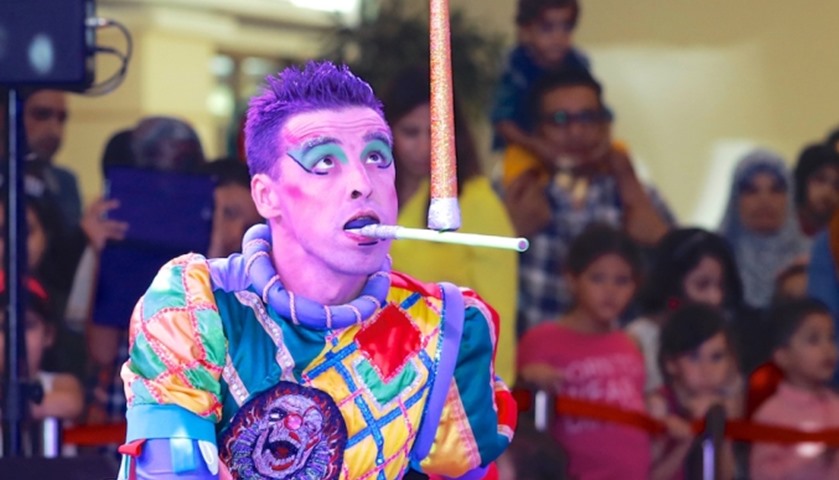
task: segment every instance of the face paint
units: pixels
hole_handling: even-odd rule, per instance
[[[297,271],[306,271],[316,266],[349,275],[368,275],[380,269],[389,248],[389,241],[375,241],[348,231],[372,223],[392,224],[396,223],[397,205],[390,130],[380,115],[370,108],[356,107],[336,111],[328,110],[302,113],[289,118],[280,133],[280,144],[286,146],[288,158],[281,154],[272,187],[281,203],[278,217],[272,220],[272,231],[283,248],[283,262],[293,262]]]
[[[361,160],[369,164],[375,164],[380,168],[389,168],[393,163],[392,147],[383,139],[376,138],[368,143],[361,156]]]
[[[308,172],[323,175],[335,166],[336,161],[344,164],[348,164],[348,159],[341,146],[337,144],[335,139],[329,138],[323,138],[308,142],[301,148],[290,150],[286,153],[299,164]]]

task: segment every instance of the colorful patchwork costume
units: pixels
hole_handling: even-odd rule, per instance
[[[216,478],[219,457],[235,479],[399,479],[409,467],[439,476],[479,478],[484,468],[502,452],[511,439],[515,425],[515,404],[503,383],[495,375],[493,362],[498,326],[497,314],[473,292],[447,284],[422,284],[402,274],[389,271],[389,261],[369,278],[360,296],[349,304],[325,307],[284,290],[270,260],[270,234],[267,225],[257,225],[245,236],[243,254],[210,261],[198,255],[181,256],[164,266],[134,311],[130,332],[130,359],[122,370],[129,398],[129,429],[122,474],[126,478],[167,478],[154,474],[158,464],[178,474],[175,478]]]

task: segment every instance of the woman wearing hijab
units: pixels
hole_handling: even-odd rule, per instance
[[[768,306],[772,297],[775,277],[784,267],[806,255],[808,246],[795,218],[792,200],[789,171],[782,158],[774,152],[758,149],[747,154],[738,164],[735,172],[728,204],[720,229],[720,234],[730,242],[744,286],[744,295],[746,303],[753,307],[764,308]]]

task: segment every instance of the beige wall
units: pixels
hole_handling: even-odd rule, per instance
[[[839,75],[839,29],[834,27],[839,15],[839,2],[819,1],[744,0],[726,1],[583,0],[584,11],[576,40],[592,59],[595,73],[605,82],[607,100],[617,113],[616,135],[628,141],[640,168],[660,189],[683,221],[715,225],[726,197],[731,166],[743,150],[756,143],[778,150],[792,162],[803,144],[824,136],[839,121],[837,93],[834,84]],[[135,36],[135,58],[127,81],[116,93],[100,98],[74,97],[66,144],[58,159],[78,171],[87,200],[99,192],[98,162],[106,138],[117,129],[132,125],[142,115],[157,113],[178,114],[194,123],[213,156],[219,141],[205,103],[212,87],[208,66],[210,56],[219,49],[267,54],[272,51],[313,52],[316,43],[296,31],[260,30],[258,25],[238,25],[222,14],[188,15],[171,8],[117,8],[123,0],[103,0],[105,12],[130,23]],[[481,24],[512,39],[515,0],[452,0],[452,6],[466,8]],[[488,128],[478,129],[486,146]],[[116,36],[102,37],[106,43],[116,44]]]

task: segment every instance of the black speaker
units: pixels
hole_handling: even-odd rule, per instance
[[[88,18],[93,17],[95,12],[95,0],[0,0],[0,85],[58,87],[66,89],[82,89],[91,85],[94,76],[95,27],[88,24]]]
[[[29,480],[56,479],[67,480],[112,480],[116,478],[120,466],[115,459],[100,456],[49,459],[43,458],[0,458],[0,479]]]

